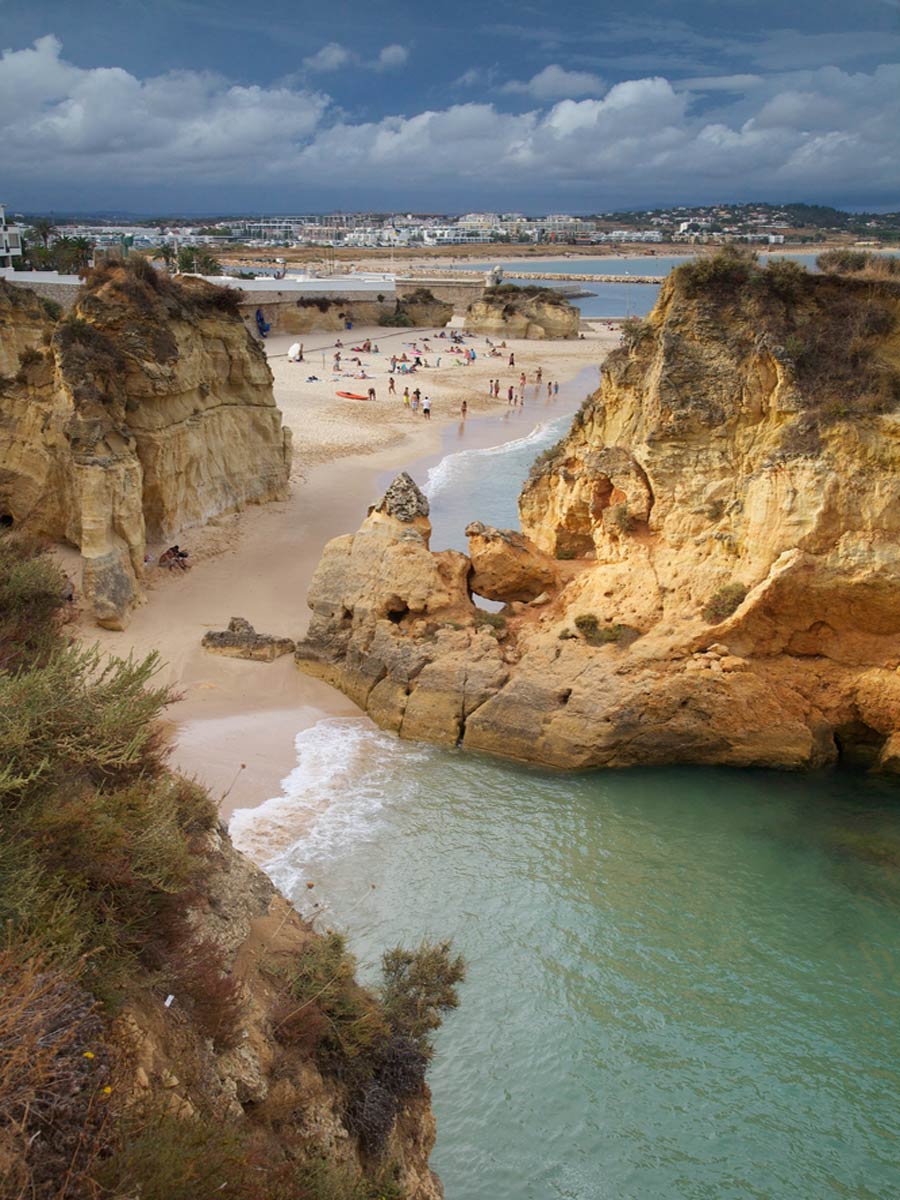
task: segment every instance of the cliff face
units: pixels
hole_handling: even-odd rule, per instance
[[[193,943],[202,949],[185,961],[185,984],[172,983],[173,1004],[164,1010],[159,996],[139,990],[116,1018],[110,1036],[118,1057],[128,1063],[131,1106],[163,1104],[182,1121],[212,1115],[237,1137],[255,1145],[264,1178],[276,1195],[279,1168],[290,1177],[293,1164],[321,1159],[332,1177],[355,1182],[359,1195],[379,1195],[378,1181],[389,1179],[399,1200],[441,1200],[443,1189],[427,1163],[437,1134],[428,1089],[423,1083],[402,1097],[376,1154],[367,1143],[368,1126],[352,1118],[353,1064],[359,1072],[368,1051],[360,1040],[360,1061],[346,1065],[315,1052],[317,1038],[323,1040],[322,1019],[311,1000],[297,1000],[285,985],[307,956],[317,959],[324,941],[274,889],[266,876],[233,847],[223,831],[212,831],[204,849],[211,862],[206,897],[193,918]],[[240,1004],[239,1035],[226,1041],[210,1035],[209,1013],[216,1001],[208,999],[200,1021],[190,994],[207,985],[209,957],[222,966]],[[353,980],[341,980],[350,1005],[366,995]],[[313,1198],[332,1194],[312,1187],[298,1193]]]
[[[0,391],[0,509],[18,528],[79,547],[83,560],[83,594],[101,624],[121,629],[140,596],[146,541],[167,539],[183,527],[201,524],[216,514],[286,497],[291,443],[272,396],[271,375],[263,353],[246,332],[226,293],[204,284],[179,288],[151,270],[117,267],[97,274],[71,313],[58,323],[37,298],[8,285],[0,286],[0,372],[6,377]]]
[[[681,762],[807,767],[848,759],[900,769],[900,416],[900,292],[790,271],[701,269],[671,276],[651,317],[626,329],[627,346],[608,359],[601,388],[578,415],[568,436],[536,465],[519,501],[530,566],[513,542],[491,530],[492,592],[485,587],[483,527],[469,528],[472,559],[429,554],[423,530],[385,529],[382,513],[371,516],[356,537],[329,546],[309,594],[314,617],[297,661],[341,686],[380,723],[401,732],[561,767]],[[474,581],[486,595],[510,601],[500,618],[477,613],[468,595]],[[387,544],[361,568],[363,549],[377,533]]]
[[[578,337],[580,317],[579,310],[563,297],[545,288],[519,288],[513,285],[502,285],[487,290],[482,299],[469,305],[466,316],[466,327],[475,333],[503,337],[529,339],[568,339]]]

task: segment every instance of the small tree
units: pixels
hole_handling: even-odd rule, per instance
[[[466,968],[462,956],[452,956],[450,941],[434,943],[424,940],[415,951],[398,948],[385,952],[382,959],[383,980],[382,1000],[385,1016],[394,1033],[407,1039],[429,1060],[433,1053],[431,1034],[440,1026],[443,1014],[459,1006],[457,985],[465,979]]]

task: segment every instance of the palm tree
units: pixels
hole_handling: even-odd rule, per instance
[[[167,269],[170,269],[175,259],[175,252],[170,242],[163,242],[153,253],[152,258],[162,258],[165,264]]]
[[[74,266],[76,270],[80,272],[87,269],[90,266],[95,246],[94,242],[84,236],[81,236],[71,239],[71,244]]]
[[[31,224],[31,229],[41,240],[45,249],[49,248],[49,243],[51,238],[56,232],[56,228],[51,220],[47,218],[36,218]]]
[[[50,252],[57,271],[61,273],[67,273],[73,271],[75,254],[72,239],[67,236],[61,236],[55,240]]]

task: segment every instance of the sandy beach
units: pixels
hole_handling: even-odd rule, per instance
[[[253,806],[279,794],[279,783],[294,766],[294,737],[324,716],[356,715],[358,710],[337,691],[299,672],[289,655],[269,664],[213,656],[200,647],[205,631],[225,627],[231,616],[247,617],[259,631],[299,638],[307,626],[306,590],[325,541],[358,528],[386,473],[407,469],[439,454],[444,430],[453,427],[455,449],[497,444],[531,431],[539,417],[535,370],[542,367],[541,406],[548,380],[559,381],[563,397],[579,376],[574,408],[597,378],[591,371],[618,342],[618,332],[597,321],[576,341],[510,341],[502,358],[491,358],[483,336],[465,340],[478,354],[472,366],[461,366],[433,330],[356,329],[342,336],[345,358],[369,337],[380,353],[360,354],[367,380],[333,375],[334,333],[316,333],[304,337],[304,363],[289,362],[286,352],[295,335],[272,336],[265,345],[274,377],[275,398],[295,439],[290,499],[216,518],[204,528],[183,530],[171,539],[188,548],[193,566],[187,573],[172,573],[151,565],[146,576],[147,603],[135,613],[126,632],[110,632],[85,622],[81,636],[118,656],[160,654],[159,680],[173,687],[180,698],[167,713],[173,724],[172,765],[208,785],[226,818],[234,808]],[[390,357],[422,345],[428,333],[430,367],[408,377],[396,376],[397,396],[389,396]],[[430,421],[404,407],[401,396],[407,382],[432,399]],[[518,385],[521,370],[528,379],[524,407],[510,409],[505,398],[507,386]],[[336,390],[364,391],[376,387],[375,403],[338,399]],[[488,399],[488,379],[500,378],[501,400]],[[466,420],[459,415],[463,399],[469,406]],[[507,366],[509,352],[515,353],[515,369]],[[154,558],[165,547],[150,546]]]

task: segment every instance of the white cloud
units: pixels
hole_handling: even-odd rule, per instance
[[[338,71],[348,66],[354,66],[379,71],[386,71],[403,65],[409,59],[409,49],[402,45],[394,43],[384,46],[374,60],[365,60],[356,52],[337,42],[329,42],[314,54],[303,59],[303,66],[307,72],[322,73]]]
[[[392,44],[385,47],[381,50],[375,65],[379,70],[387,70],[401,66],[409,59],[409,50],[405,47],[399,44]]]
[[[350,50],[338,43],[332,42],[325,45],[313,55],[303,59],[303,65],[308,71],[317,72],[328,72],[340,69],[353,61],[355,57]]]
[[[589,72],[566,70],[556,64],[551,64],[536,74],[528,82],[510,81],[499,90],[508,94],[525,94],[537,100],[550,100],[560,98],[571,98],[588,95],[601,95],[606,89],[606,83],[598,76]]]
[[[187,71],[140,79],[119,67],[86,69],[64,61],[58,40],[46,36],[29,48],[0,55],[0,138],[6,194],[14,204],[16,189],[51,194],[58,208],[71,188],[102,203],[112,188],[159,195],[168,187],[186,194],[204,185],[221,190],[221,208],[229,207],[230,188],[255,188],[261,204],[274,206],[291,189],[353,189],[354,203],[365,207],[368,195],[390,189],[413,206],[419,197],[507,195],[510,203],[526,204],[530,195],[559,193],[558,206],[581,207],[593,197],[598,205],[746,195],[814,199],[856,194],[882,204],[900,192],[897,139],[900,122],[900,65],[885,65],[866,75],[833,68],[796,72],[749,88],[739,101],[707,115],[697,114],[694,93],[659,77],[619,82],[602,97],[566,97],[523,113],[506,113],[489,103],[466,103],[368,122],[350,121],[323,92],[283,83],[266,87],[237,86],[216,75]]]

